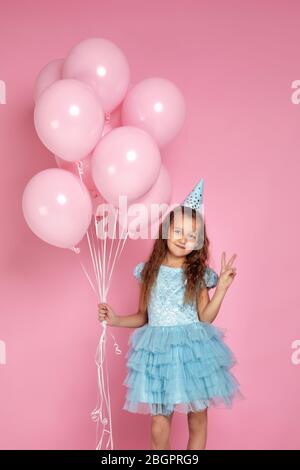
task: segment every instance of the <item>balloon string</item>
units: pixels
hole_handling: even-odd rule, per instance
[[[103,296],[106,297],[107,291],[105,288],[106,282],[106,275],[107,271],[106,266],[106,234],[104,231],[104,216],[101,221],[102,223],[101,233],[99,235],[99,229],[98,227],[99,223],[95,222],[95,229],[97,241],[97,247],[98,261],[99,263],[102,267],[102,274],[103,272],[102,281],[102,288]]]
[[[107,272],[109,273],[110,260],[111,260],[112,249],[113,247],[115,238],[116,230],[117,219],[118,209],[116,209],[115,213],[114,228],[113,232],[113,236],[111,240],[109,256],[107,268]],[[108,286],[107,289],[106,294],[109,288]],[[108,279],[108,283],[109,285],[109,281]],[[110,280],[110,277],[109,278]]]
[[[106,274],[106,253],[107,241],[106,232],[104,232],[104,222],[105,220],[103,216],[102,218],[103,228],[104,240],[104,248],[103,265],[103,269]],[[102,285],[105,298],[106,296],[106,278],[107,277],[103,276],[103,283]]]
[[[108,285],[107,290],[109,289],[110,281],[114,268],[116,261],[117,256],[120,243],[120,239],[119,238],[116,250],[114,254],[112,266],[108,277],[109,277],[108,281]]]
[[[102,239],[99,236],[98,225],[95,219],[95,226],[96,238],[97,244],[96,242],[97,247],[99,262],[100,265],[101,263],[101,258],[100,254],[99,247],[100,244]],[[113,334],[111,332],[110,334],[114,341],[115,353],[117,354],[121,354],[122,352],[117,343]],[[106,302],[106,299],[109,288],[108,288],[104,291],[103,298],[103,302]],[[108,264],[107,263],[107,267],[103,266],[103,271],[107,272],[108,268]],[[115,218],[114,233],[115,235],[116,219]],[[102,250],[103,256],[102,258],[104,258],[104,249]],[[111,255],[111,249],[110,252],[109,259]]]
[[[97,263],[97,258],[95,253],[93,236],[92,233],[92,228],[91,230],[91,239],[87,231],[87,236],[88,244],[92,261],[94,268],[95,276],[97,280],[98,289],[99,293],[99,297],[102,298],[103,294],[100,287],[100,282],[101,274],[102,274]]]
[[[103,246],[102,235],[101,233],[99,237],[99,231],[98,227],[99,221],[95,226],[96,230],[97,244],[97,251],[99,263],[102,267],[102,272],[104,271],[103,258]],[[107,293],[103,292],[103,296],[107,295],[105,294]]]
[[[113,439],[112,419],[111,412],[111,401],[110,397],[109,388],[108,389],[108,393],[107,397],[108,401],[108,404],[107,408],[110,425],[110,435],[109,435],[111,443],[111,449],[113,449],[114,448]],[[105,362],[106,381],[107,385],[109,382],[108,369],[107,360]]]
[[[114,267],[122,252],[126,241],[130,231],[126,230],[126,235],[123,241],[123,243],[119,254],[119,249],[121,238],[119,238],[118,241],[118,243],[115,255],[111,270],[109,275],[107,291],[108,291],[110,286],[110,282],[114,269]],[[123,234],[124,226],[123,228],[121,237],[123,236]],[[126,226],[125,227],[126,229]]]
[[[91,258],[94,270],[94,274],[97,281],[99,287],[100,281],[100,277],[101,273],[100,273],[97,265],[96,264],[96,258],[94,250],[94,243],[92,246],[91,240],[89,234],[89,228],[86,233],[87,240]],[[76,163],[78,171],[79,176],[82,183],[84,184],[83,179],[83,162],[81,161],[77,161]],[[99,288],[99,293],[98,297],[100,298],[102,297],[102,293]]]
[[[98,395],[97,404],[91,413],[92,420],[96,422],[96,450],[101,450],[104,444],[106,449],[114,449],[112,429],[111,402],[110,396],[108,367],[106,355],[107,327],[107,322],[102,320],[102,330],[96,351],[95,360],[97,368],[97,383]],[[91,258],[98,289],[97,290],[81,260],[80,261],[81,266],[89,282],[100,302],[102,301],[106,302],[106,298],[108,290],[106,283],[107,266],[106,265],[106,235],[101,257],[101,238],[99,240],[97,220],[93,215],[94,222],[91,226],[91,234],[88,229],[86,234]],[[123,354],[117,343],[113,334],[111,333],[114,343],[114,349],[116,354]],[[82,182],[83,168],[81,160],[77,165],[79,176]],[[99,433],[100,423],[102,426],[102,431],[99,438]],[[95,230],[95,238],[93,232],[93,227]],[[103,221],[103,230],[104,228],[104,219]],[[77,253],[80,251],[73,250]],[[107,439],[105,444],[105,437]]]
[[[108,405],[107,396],[105,392],[105,383],[103,375],[103,364],[105,359],[106,331],[106,322],[103,322],[103,328],[97,348],[95,358],[97,368],[98,390],[98,400],[97,405],[91,413],[92,420],[96,422],[96,450],[102,449],[102,445],[105,433],[108,433],[109,438],[107,444],[108,446],[110,442],[110,436],[111,432],[109,419],[104,415],[104,404],[106,409]],[[101,421],[102,427],[102,432],[99,440],[99,425]],[[109,426],[109,430],[107,429],[107,425]]]
[[[102,239],[99,235],[98,223],[96,220],[95,225],[96,242],[97,250],[97,254],[96,254],[98,261],[98,263],[101,267],[101,271],[103,274],[101,280],[101,285],[103,296],[103,298],[106,298],[106,293],[104,288],[105,286],[105,281],[106,271],[105,266],[103,261],[104,257],[104,250],[102,244]]]
[[[96,295],[97,297],[98,295],[98,293],[92,281],[91,280],[89,275],[84,265],[80,259],[79,262],[80,260],[80,264],[90,284]]]
[[[109,382],[107,360],[105,356],[106,331],[107,327],[105,321],[102,321],[103,329],[97,349],[95,359],[97,367],[98,387],[98,401],[96,406],[91,413],[91,419],[97,423],[96,430],[96,450],[99,450],[103,448],[103,442],[106,432],[108,435],[108,439],[105,447],[113,449],[113,442],[111,410],[111,404],[109,386]],[[101,437],[99,439],[99,425],[101,421],[102,429]],[[116,353],[121,355],[121,350],[117,349]],[[108,418],[105,415],[104,410],[107,410]],[[107,395],[104,389],[106,389],[105,384],[107,384]],[[109,430],[106,428],[108,424]],[[105,370],[105,378],[104,375],[104,368]]]
[[[101,298],[103,298],[104,294],[103,290],[101,288],[101,281],[104,273],[103,269],[101,265],[101,261],[99,255],[98,239],[97,234],[96,224],[97,224],[96,218],[97,217],[93,216],[94,222],[91,227],[91,237],[93,244],[93,252],[94,252],[96,268],[98,273],[98,287],[99,291],[101,294]],[[94,238],[93,232],[93,228],[95,228],[96,233]]]
[[[116,215],[115,218],[114,228],[113,237],[113,241],[115,240],[116,228],[117,216],[118,218],[119,211],[117,208],[115,214]],[[113,270],[113,265],[112,268],[110,272],[108,268],[109,275],[107,291],[108,291],[110,282],[111,275]],[[111,259],[111,254],[112,250],[110,252],[110,257]],[[112,249],[113,243],[113,242],[112,242],[111,247]],[[117,246],[116,253],[118,248]]]

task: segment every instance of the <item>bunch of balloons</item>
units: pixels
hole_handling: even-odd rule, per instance
[[[107,39],[91,37],[74,46],[65,59],[58,59],[51,62],[42,69],[36,81],[34,95],[35,102],[34,117],[35,128],[40,139],[56,158],[59,169],[47,169],[34,176],[29,182],[24,192],[23,205],[25,219],[32,231],[43,240],[53,245],[64,248],[73,248],[80,242],[87,230],[92,218],[93,206],[91,199],[99,197],[117,207],[120,195],[127,196],[129,203],[137,202],[148,205],[152,203],[169,202],[171,191],[171,183],[168,173],[161,160],[160,149],[174,138],[181,128],[185,118],[185,100],[175,84],[165,78],[148,78],[134,85],[130,85],[130,70],[126,57],[119,47]],[[77,166],[80,161],[84,186],[78,179]]]
[[[105,302],[114,266],[124,246],[119,241],[110,270],[111,248],[108,260],[107,251],[107,236],[100,240],[98,206],[101,202],[111,204],[118,212],[120,197],[125,195],[129,204],[127,212],[136,203],[143,204],[148,210],[152,204],[168,204],[171,196],[171,181],[166,167],[162,164],[161,149],[175,137],[184,123],[186,108],[184,97],[176,85],[165,78],[147,78],[134,85],[130,81],[130,68],[126,57],[118,46],[105,38],[89,38],[75,45],[64,59],[53,60],[41,70],[36,80],[34,91],[34,125],[40,140],[54,156],[57,166],[40,172],[31,178],[24,190],[22,204],[24,217],[29,227],[39,238],[57,247],[71,249],[77,253],[81,250],[76,246],[86,234],[91,255],[95,278],[94,283],[83,265],[84,271],[99,300]],[[102,366],[104,350],[102,335],[97,354],[99,370]],[[146,226],[155,222],[146,215],[138,223]],[[100,416],[103,411],[100,405],[96,411]],[[99,377],[99,389],[104,386]],[[129,230],[126,224],[124,228],[128,236]],[[112,435],[109,444],[112,448]],[[101,439],[98,448],[102,445]]]

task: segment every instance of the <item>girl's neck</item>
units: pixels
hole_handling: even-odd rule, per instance
[[[171,254],[167,254],[162,264],[167,266],[176,268],[177,267],[182,267],[185,260],[185,257],[178,257],[174,256]]]

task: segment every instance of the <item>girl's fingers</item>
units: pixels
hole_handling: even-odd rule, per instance
[[[110,321],[112,314],[112,312],[108,304],[100,303],[102,304],[98,304],[98,315],[99,321]]]
[[[106,312],[108,310],[106,306],[99,305],[98,308],[99,312],[100,311]]]
[[[236,269],[235,267],[233,268],[226,269],[225,273],[229,275],[237,274],[236,273]]]
[[[225,273],[232,274],[234,272],[236,272],[236,268],[234,267],[232,268],[227,268],[225,271]]]
[[[235,259],[237,255],[238,254],[234,254],[228,262],[227,265],[227,267],[231,267],[233,263],[233,262]]]
[[[101,315],[106,315],[107,314],[107,310],[105,309],[99,308],[98,310],[98,314]]]
[[[225,269],[226,265],[225,252],[222,252],[221,263],[221,270],[223,271]]]
[[[221,272],[223,272],[227,270],[229,268],[231,268],[233,263],[237,256],[237,254],[234,254],[226,264],[226,252],[224,252],[222,253],[221,266]]]

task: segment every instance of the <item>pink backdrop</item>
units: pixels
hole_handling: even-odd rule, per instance
[[[0,31],[0,77],[7,85],[6,104],[0,104],[1,206],[1,255],[0,336],[2,356],[0,367],[0,448],[5,449],[95,449],[95,426],[89,416],[96,403],[96,371],[94,356],[100,330],[94,296],[74,253],[45,244],[31,233],[22,216],[21,197],[27,181],[40,170],[55,166],[55,162],[38,138],[33,125],[33,85],[39,70],[50,60],[65,56],[73,45],[88,37],[106,37],[123,49],[130,63],[133,83],[150,76],[162,76],[175,82],[184,93],[187,103],[187,120],[181,133],[163,152],[163,160],[174,182],[173,201],[180,201],[202,175],[205,180],[205,208],[212,255],[210,265],[218,271],[222,251],[239,254],[236,263],[238,273],[215,323],[228,329],[227,341],[240,361],[234,370],[246,399],[229,410],[210,409],[208,449],[283,449],[300,448],[299,426],[300,416],[300,363],[292,359],[292,342],[300,338],[299,261],[299,155],[300,107],[292,101],[292,82],[300,78],[299,29],[300,6],[298,1],[146,1],[52,0],[48,2],[5,0],[1,2]],[[124,354],[116,356],[110,346],[113,429],[116,449],[149,449],[149,416],[130,414],[122,409],[125,392],[125,354],[130,330],[118,328],[113,331]],[[152,241],[130,240],[115,276],[108,300],[120,314],[134,313],[137,307],[138,285],[132,274],[134,265],[147,257]],[[176,415],[172,435],[174,449],[185,449],[187,432],[185,415]],[[6,344],[6,362],[3,352]]]

